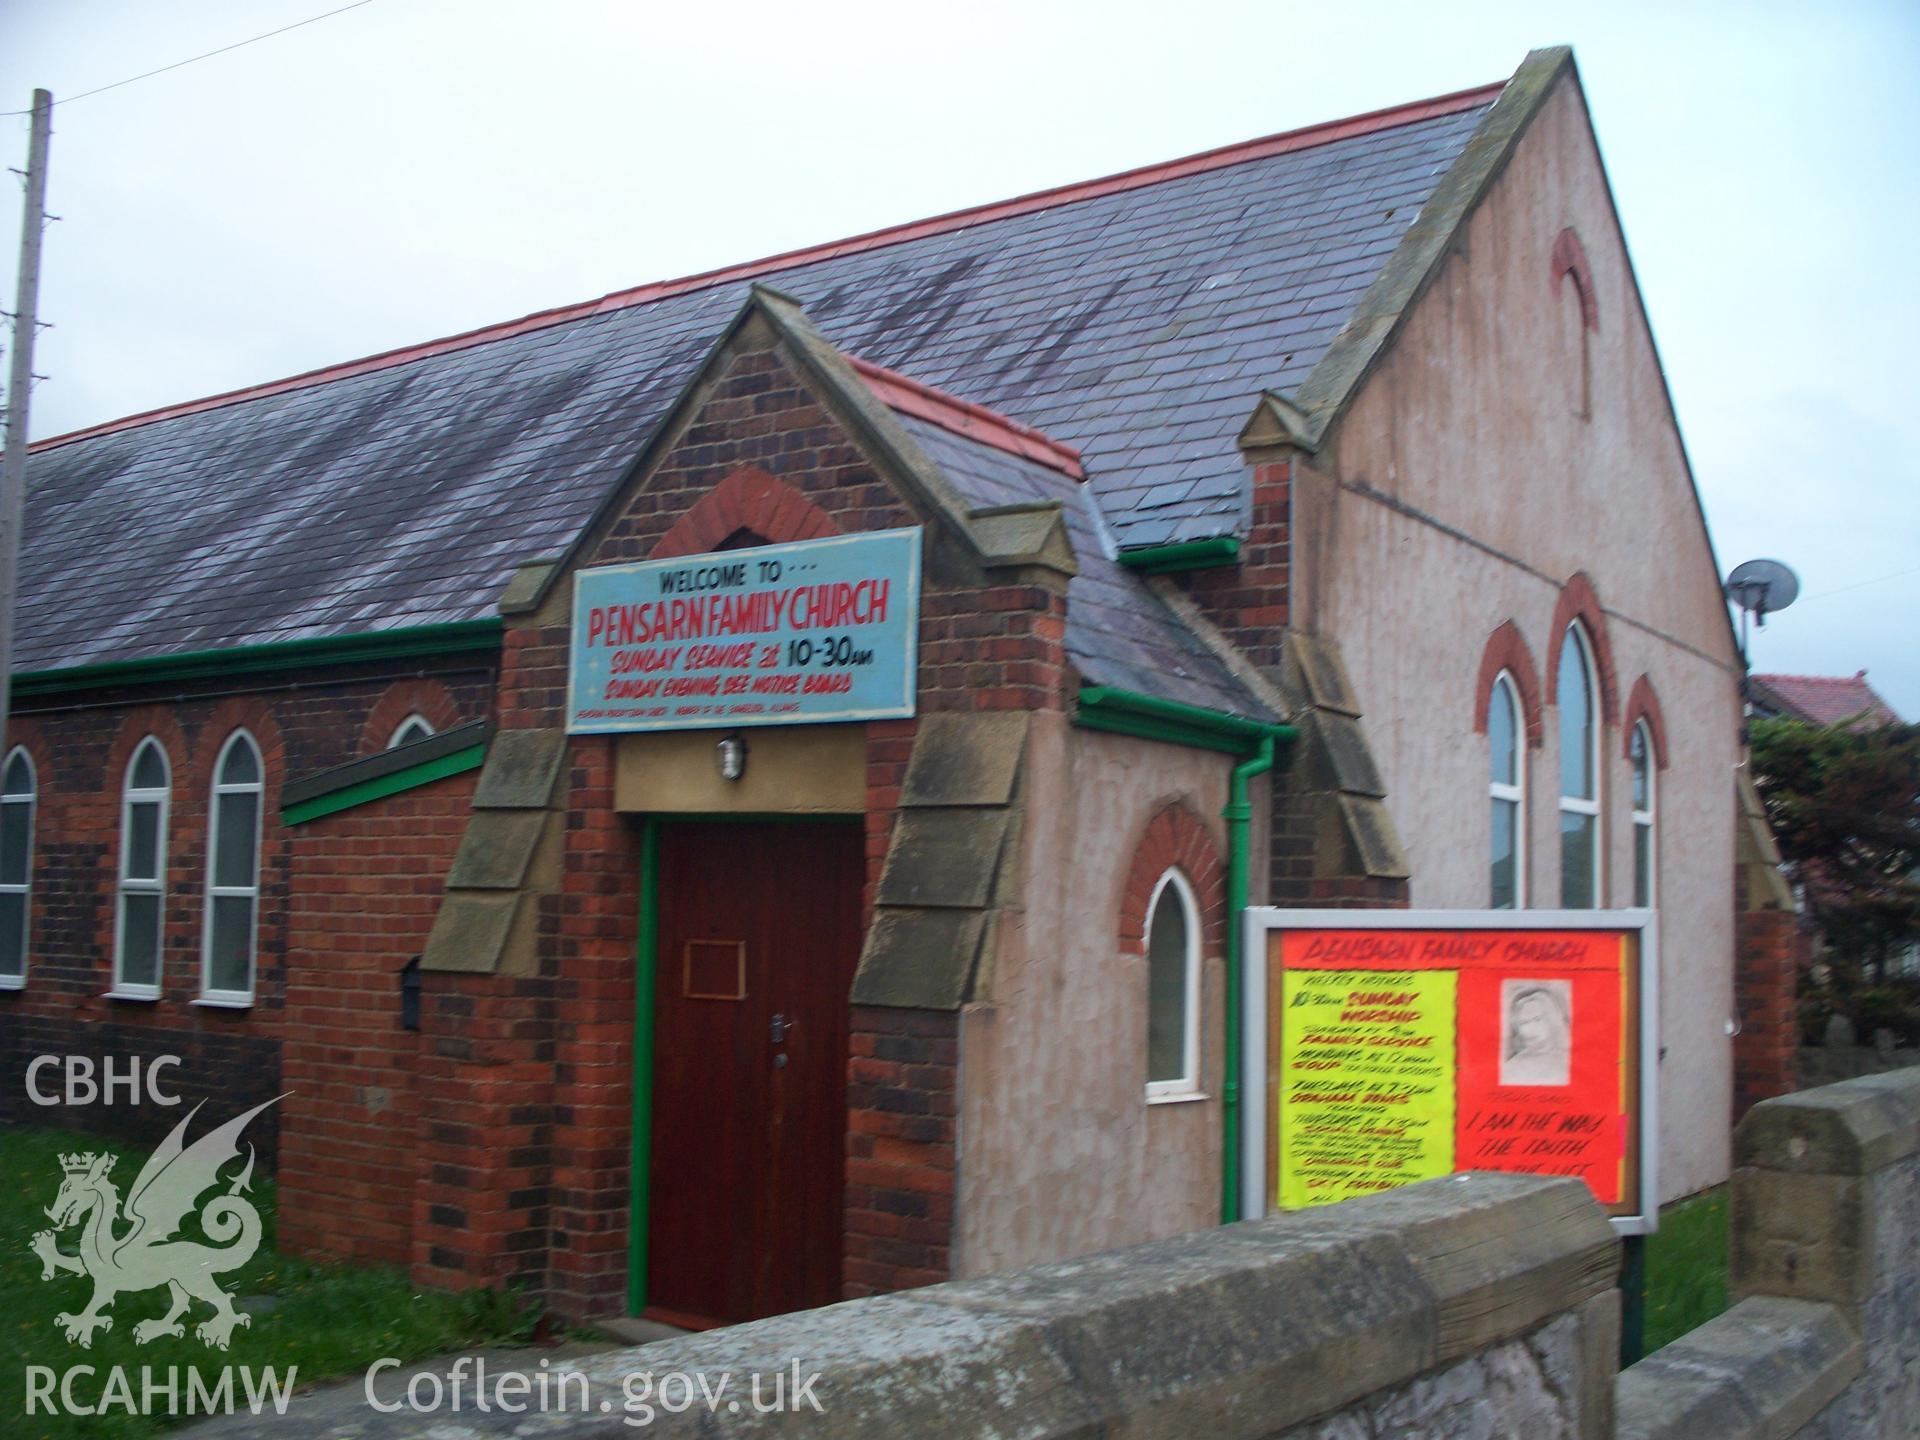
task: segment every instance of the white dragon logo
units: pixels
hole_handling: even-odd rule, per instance
[[[245,1168],[199,1210],[200,1226],[212,1244],[174,1238],[203,1192],[219,1183],[219,1168],[239,1155],[238,1136],[248,1122],[275,1101],[270,1100],[186,1145],[184,1135],[200,1106],[196,1106],[155,1150],[130,1186],[122,1217],[120,1195],[110,1178],[115,1156],[82,1151],[60,1156],[64,1178],[53,1205],[44,1212],[55,1227],[36,1234],[29,1248],[42,1260],[44,1281],[61,1272],[87,1275],[95,1283],[92,1299],[80,1314],[62,1313],[54,1318],[68,1340],[90,1349],[95,1329],[111,1331],[114,1319],[106,1312],[118,1294],[168,1286],[172,1302],[165,1317],[136,1323],[133,1336],[142,1345],[162,1336],[183,1337],[181,1318],[195,1298],[212,1305],[216,1313],[194,1328],[197,1339],[222,1351],[228,1348],[234,1326],[250,1326],[251,1316],[237,1311],[214,1277],[243,1267],[254,1255],[261,1239],[261,1222],[257,1209],[240,1194],[248,1189],[255,1159],[249,1145]],[[58,1250],[55,1235],[85,1219],[77,1255]],[[123,1233],[115,1233],[123,1221],[131,1223]]]

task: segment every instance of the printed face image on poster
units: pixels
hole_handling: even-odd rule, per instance
[[[1499,1082],[1503,1086],[1565,1086],[1570,1082],[1573,1023],[1571,982],[1564,979],[1507,979],[1501,981],[1501,1009],[1504,1017]]]

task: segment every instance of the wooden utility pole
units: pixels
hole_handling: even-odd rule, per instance
[[[45,206],[53,98],[48,90],[35,89],[32,114],[16,303],[13,318],[13,342],[7,399],[5,456],[0,466],[0,757],[6,753],[5,738],[9,716],[18,570],[29,437],[29,420],[42,238],[46,222]]]

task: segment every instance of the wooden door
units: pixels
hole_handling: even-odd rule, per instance
[[[685,823],[664,824],[661,831],[647,1295],[649,1314],[692,1325],[734,1322],[825,1304],[840,1299],[845,1138],[848,993],[860,946],[860,896],[865,872],[862,828],[856,823]]]

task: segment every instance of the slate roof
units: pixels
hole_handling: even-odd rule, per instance
[[[1245,470],[1233,440],[1262,388],[1289,390],[1309,373],[1486,113],[1496,86],[682,281],[83,432],[38,446],[31,467],[14,663],[27,671],[487,616],[519,561],[564,549],[661,418],[757,277],[796,297],[835,345],[997,410],[1080,450],[1115,542],[1130,547],[1232,532],[1243,526]]]
[[[1086,681],[1261,720],[1281,720],[1208,651],[1138,575],[1119,564],[1096,501],[1086,485],[1057,470],[904,413],[899,422],[973,509],[1051,500],[1061,501],[1079,572],[1069,583],[1065,647],[1077,673]]]
[[[1850,677],[1834,677],[1775,674],[1754,674],[1751,678],[1751,694],[1755,707],[1763,713],[1795,719],[1822,726],[1850,722],[1851,729],[1872,729],[1887,724],[1899,723],[1900,717],[1870,686],[1863,669]]]

